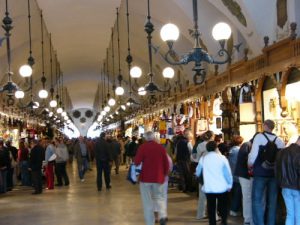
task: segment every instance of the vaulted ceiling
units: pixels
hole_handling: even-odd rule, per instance
[[[100,77],[101,66],[106,57],[106,51],[109,47],[109,60],[111,59],[111,28],[114,27],[115,65],[115,71],[117,75],[116,8],[119,7],[120,18],[121,71],[125,81],[128,85],[128,71],[125,59],[127,55],[126,8],[125,0],[40,0],[30,0],[31,4],[33,47],[33,55],[36,61],[33,74],[36,94],[41,85],[41,49],[40,8],[43,12],[45,23],[45,28],[52,36],[53,48],[57,54],[58,60],[64,75],[65,92],[68,103],[68,110],[73,110],[79,108],[87,108],[100,107],[94,102],[101,102],[101,96],[98,87],[102,87]],[[294,22],[300,22],[300,1],[264,0],[247,1],[243,0],[198,0],[199,20],[199,28],[202,34],[201,38],[210,53],[215,56],[219,45],[212,39],[211,30],[215,23],[222,21],[226,22],[232,26],[234,43],[242,42],[244,47],[250,48],[250,58],[260,54],[263,44],[263,36],[269,36],[271,43],[288,35],[289,23]],[[160,47],[160,52],[164,52],[168,49],[159,36],[159,30],[166,23],[171,22],[177,24],[182,34],[175,46],[179,53],[189,52],[193,45],[193,40],[189,35],[188,29],[193,27],[192,0],[151,0],[151,15],[155,30],[153,34],[153,44]],[[21,86],[26,86],[26,82],[18,74],[18,68],[27,61],[29,48],[27,9],[27,1],[9,0],[9,11],[12,18],[14,27],[11,38],[12,52],[13,80]],[[146,35],[143,27],[146,19],[147,5],[147,0],[129,0],[131,50],[133,57],[133,65],[139,65],[143,71],[143,77],[139,83],[145,83],[148,79],[146,75],[148,71],[148,60]],[[5,72],[7,68],[6,52],[4,42],[0,50],[0,77],[3,85],[6,81]],[[162,84],[161,69],[167,65],[157,53],[154,57],[155,81]],[[50,72],[49,37],[47,33],[45,41],[47,88],[50,89]],[[175,68],[183,75],[182,79],[192,81],[191,65]],[[0,15],[4,15],[5,1],[1,0],[0,5]],[[233,61],[240,60],[243,56],[242,52],[234,54]],[[286,12],[277,10],[277,6],[286,5]],[[282,16],[278,20],[277,11],[281,12]],[[112,63],[109,61],[110,72]],[[2,38],[4,32],[0,32]],[[224,65],[221,69],[227,68]]]

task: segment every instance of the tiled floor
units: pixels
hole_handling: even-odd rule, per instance
[[[119,175],[112,174],[112,189],[109,191],[104,190],[98,193],[96,186],[96,175],[95,168],[87,173],[85,182],[81,183],[77,176],[75,164],[73,168],[69,168],[69,174],[71,182],[69,187],[56,188],[53,190],[45,190],[42,195],[31,195],[32,190],[29,188],[17,187],[12,191],[0,196],[0,224],[3,225],[90,225],[98,224],[109,225],[144,225],[142,206],[139,193],[138,185],[133,185],[126,181],[125,176],[126,172],[123,168]],[[195,195],[189,195],[181,193],[174,189],[169,191],[168,210],[169,224],[176,225],[208,224],[208,220],[200,221],[195,219],[197,203],[197,199]],[[229,217],[229,224],[234,225],[242,224],[242,218],[237,219]]]

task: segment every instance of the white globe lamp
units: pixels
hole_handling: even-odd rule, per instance
[[[141,77],[142,73],[141,67],[140,69],[138,66],[135,66],[131,68],[130,73],[131,77],[136,79]]]
[[[230,38],[231,34],[231,30],[230,26],[227,23],[221,22],[219,23],[218,23],[213,27],[212,34],[213,38],[217,41],[224,40],[228,40]]]
[[[21,66],[19,70],[20,75],[23,77],[29,77],[31,76],[33,71],[32,70],[31,66],[30,66],[26,64],[22,66]]]
[[[109,106],[105,106],[104,109],[104,110],[106,113],[110,111],[110,107]]]
[[[48,97],[48,92],[44,89],[43,89],[39,91],[39,94],[38,94],[41,99],[44,99]]]
[[[165,78],[172,79],[173,78],[175,73],[173,68],[169,67],[166,67],[163,71],[163,77]]]
[[[115,99],[114,98],[110,98],[108,101],[108,105],[110,106],[114,106],[116,103]]]
[[[49,104],[51,108],[53,108],[57,107],[57,101],[55,100],[51,100]]]
[[[65,117],[67,114],[64,110],[61,114],[62,117]]]
[[[25,94],[22,90],[19,90],[15,92],[15,96],[17,99],[21,99],[24,98]]]
[[[60,106],[57,110],[57,113],[60,114],[64,111],[63,110]]]
[[[143,96],[146,95],[147,92],[146,91],[144,87],[140,87],[138,90],[138,94]]]
[[[161,28],[160,35],[163,41],[168,41],[173,42],[177,40],[179,36],[179,30],[177,26],[173,24],[169,23],[165,25]]]
[[[116,95],[119,95],[120,96],[124,94],[124,88],[120,86],[118,87],[117,87],[115,91]]]

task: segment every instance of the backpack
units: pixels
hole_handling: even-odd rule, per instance
[[[262,161],[263,159],[262,167],[266,169],[274,169],[274,164],[276,160],[276,155],[278,151],[278,148],[275,142],[276,142],[277,137],[272,141],[271,142],[265,133],[262,133],[265,137],[267,139],[267,143],[266,145],[262,147],[261,155]]]

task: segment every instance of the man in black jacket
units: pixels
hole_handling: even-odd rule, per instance
[[[111,151],[110,153],[109,145],[105,139],[105,132],[101,133],[100,138],[96,141],[95,148],[95,154],[97,169],[97,185],[98,191],[102,191],[102,172],[104,172],[104,177],[106,186],[106,190],[111,188],[110,181],[110,164],[112,160]]]
[[[300,137],[298,137],[297,141],[289,146],[278,153],[276,161],[276,168],[275,172],[277,180],[282,189],[282,194],[285,202],[287,213],[286,224],[300,224]]]
[[[41,194],[42,192],[42,171],[43,154],[44,150],[39,140],[35,139],[32,141],[33,147],[30,152],[29,169],[31,172],[32,179],[34,188],[35,191],[31,194]]]

